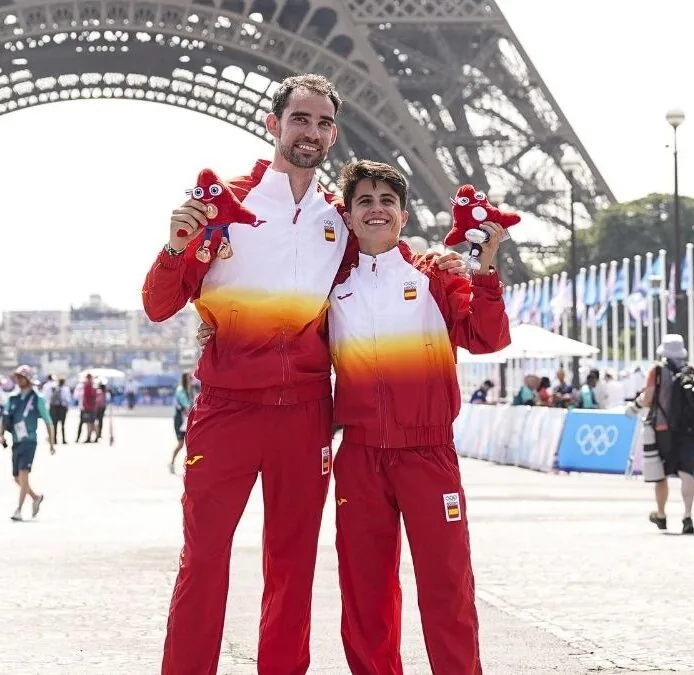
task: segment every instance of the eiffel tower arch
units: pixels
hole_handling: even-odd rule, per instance
[[[458,184],[469,181],[487,191],[503,192],[514,207],[555,223],[560,228],[566,224],[568,180],[559,163],[563,154],[570,151],[581,163],[572,180],[586,217],[615,199],[493,0],[200,0],[192,3],[169,0],[0,0],[0,115],[43,104],[80,99],[127,99],[165,103],[216,117],[269,141],[263,122],[276,82],[289,74],[319,71],[334,81],[346,103],[337,144],[321,169],[321,179],[331,189],[342,166],[355,156],[396,162],[410,174],[413,200],[407,234],[419,234],[431,240],[442,236],[433,214],[450,208],[448,200]],[[516,247],[506,245],[506,280],[517,281],[527,276]]]

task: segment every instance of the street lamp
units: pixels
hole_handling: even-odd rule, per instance
[[[683,111],[679,109],[672,109],[666,113],[666,120],[673,129],[674,186],[674,199],[673,208],[674,212],[675,246],[674,254],[675,262],[675,296],[676,320],[675,324],[677,333],[684,335],[683,309],[681,301],[681,278],[682,254],[679,205],[678,172],[677,129],[685,120],[685,115]]]
[[[577,272],[577,250],[575,216],[575,211],[574,207],[575,199],[575,173],[580,165],[576,159],[565,155],[561,162],[561,167],[567,177],[570,187],[570,275],[572,286],[571,326],[570,337],[574,340],[578,340],[577,283],[576,284]],[[580,386],[579,363],[579,358],[575,355],[572,359],[572,383],[575,390]]]

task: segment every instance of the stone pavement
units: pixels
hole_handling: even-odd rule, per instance
[[[694,672],[694,630],[691,623],[694,537],[663,536],[644,520],[651,505],[649,488],[636,480],[586,475],[556,476],[465,460],[460,462],[467,493],[480,616],[483,659],[487,675],[665,672]],[[173,433],[169,419],[117,417],[115,446],[61,446],[54,458],[41,446],[34,474],[35,488],[47,494],[43,510],[36,522],[13,523],[9,520],[16,494],[10,475],[9,451],[0,452],[0,675],[157,675],[166,616],[180,545],[180,478],[169,475],[166,466]],[[259,546],[262,500],[256,489],[237,532],[232,564],[232,584],[220,675],[256,673],[254,662],[261,587]],[[334,502],[330,498],[325,512],[314,597],[311,674],[347,675],[339,639],[339,600],[334,549]],[[410,555],[403,550],[402,575],[404,596],[403,656],[407,675],[430,673],[418,621]],[[672,532],[679,524],[678,488],[673,483]]]

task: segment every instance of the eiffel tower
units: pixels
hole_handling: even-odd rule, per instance
[[[395,162],[410,174],[412,191],[411,220],[406,233],[436,240],[444,233],[433,214],[449,210],[449,197],[460,183],[473,182],[479,189],[504,195],[505,203],[557,225],[557,238],[566,226],[570,183],[574,188],[579,208],[587,219],[615,198],[493,0],[201,0],[191,3],[177,0],[0,0],[0,115],[42,104],[79,99],[133,99],[184,107],[225,121],[269,141],[263,122],[276,82],[289,74],[319,71],[334,81],[346,103],[337,144],[321,170],[321,180],[332,190],[341,167],[356,156]],[[504,277],[511,283],[528,278],[516,246],[505,244]],[[578,170],[565,175],[559,162],[567,151],[578,161]]]

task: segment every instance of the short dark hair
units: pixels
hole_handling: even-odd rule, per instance
[[[338,114],[342,102],[333,83],[324,76],[317,74],[302,74],[284,78],[272,96],[271,108],[272,112],[276,117],[280,118],[286,107],[290,96],[295,89],[301,88],[306,89],[314,93],[327,96],[333,104],[335,109],[335,115]]]
[[[342,170],[338,182],[343,195],[343,200],[346,208],[349,212],[357,185],[362,179],[372,180],[374,184],[378,181],[384,182],[390,186],[399,197],[401,208],[405,209],[407,204],[409,187],[408,182],[404,174],[394,167],[385,163],[368,160],[359,160],[346,164]]]

